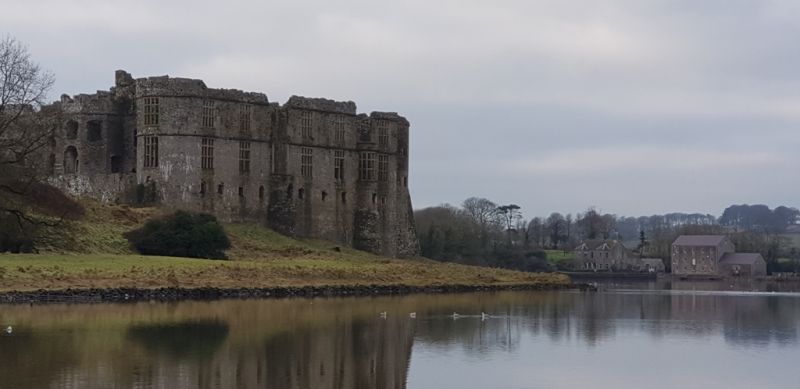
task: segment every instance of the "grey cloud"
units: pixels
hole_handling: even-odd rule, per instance
[[[416,206],[457,203],[470,196],[486,196],[498,202],[521,204],[527,217],[557,212],[577,212],[592,204],[608,212],[632,215],[677,211],[719,214],[727,205],[744,202],[796,206],[800,142],[800,52],[795,48],[800,34],[800,5],[790,0],[761,1],[544,1],[412,0],[401,2],[363,1],[224,2],[198,1],[30,1],[8,3],[0,17],[0,26],[30,46],[33,57],[58,75],[55,95],[91,92],[112,85],[114,69],[123,68],[139,77],[166,74],[204,79],[209,86],[265,92],[272,101],[283,102],[293,94],[357,101],[360,111],[383,110],[398,111],[412,120],[411,187]]]

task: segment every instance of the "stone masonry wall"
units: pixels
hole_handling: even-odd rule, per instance
[[[419,247],[414,230],[413,213],[408,188],[408,121],[395,112],[374,112],[369,115],[357,114],[356,103],[292,96],[283,106],[270,102],[265,94],[207,87],[203,81],[165,76],[135,79],[123,71],[116,71],[114,88],[91,95],[63,96],[60,104],[68,118],[53,144],[51,152],[53,183],[73,194],[94,197],[106,201],[132,201],[130,194],[138,186],[146,187],[158,203],[167,208],[209,212],[224,221],[262,223],[284,234],[304,238],[321,238],[387,255],[406,257],[418,255]],[[369,169],[363,158],[371,159]]]

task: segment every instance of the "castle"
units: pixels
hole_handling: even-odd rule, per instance
[[[357,113],[355,103],[293,96],[282,106],[268,100],[266,94],[208,88],[203,81],[165,76],[134,79],[129,73],[120,70],[115,73],[115,87],[89,95],[63,96],[54,104],[65,116],[63,127],[58,129],[45,166],[51,183],[71,194],[122,203],[155,203],[170,209],[208,212],[227,222],[261,223],[288,236],[325,239],[382,255],[409,257],[419,253],[408,186],[408,157],[409,121],[395,113],[373,112],[369,115]]]

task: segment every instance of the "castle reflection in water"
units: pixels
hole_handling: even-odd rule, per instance
[[[446,353],[456,350],[463,355],[515,354],[524,337],[533,337],[553,343],[576,342],[586,348],[624,338],[634,331],[652,338],[697,337],[720,334],[729,346],[759,347],[774,344],[797,344],[797,321],[800,311],[800,299],[782,294],[698,292],[675,286],[669,292],[644,290],[589,293],[569,292],[515,292],[484,294],[424,295],[399,297],[190,302],[167,304],[3,306],[0,312],[0,325],[14,324],[14,333],[0,336],[0,380],[4,389],[41,388],[155,388],[159,389],[264,388],[406,388],[413,350],[425,350],[425,354]],[[480,312],[491,312],[492,318],[481,319]],[[451,317],[453,311],[461,313],[458,318]],[[386,319],[378,314],[387,310]]]

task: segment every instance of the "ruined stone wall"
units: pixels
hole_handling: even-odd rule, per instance
[[[106,201],[130,198],[133,191],[147,192],[147,196],[137,195],[135,201],[153,200],[168,208],[209,212],[224,221],[259,222],[288,235],[306,238],[321,238],[386,255],[413,256],[420,252],[413,225],[413,214],[408,188],[408,121],[395,113],[374,112],[370,115],[357,114],[355,103],[292,96],[283,107],[269,102],[265,94],[209,88],[200,80],[164,77],[134,79],[125,71],[117,71],[115,87],[106,92],[61,98],[69,118],[54,144],[55,155],[54,182],[74,194],[96,197]],[[359,171],[359,157],[366,152],[375,152],[385,170],[380,175],[377,157],[372,178],[364,180]],[[157,163],[145,158],[148,152],[157,154]],[[105,180],[94,177],[113,174],[121,177]],[[340,172],[336,170],[337,157],[343,158]],[[158,149],[144,147],[156,140]],[[158,120],[153,122],[152,112],[157,112]]]

